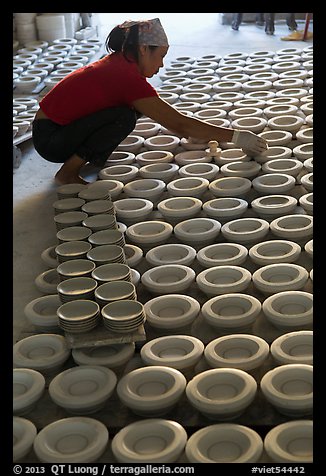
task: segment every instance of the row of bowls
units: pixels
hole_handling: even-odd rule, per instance
[[[313,456],[312,444],[313,436],[313,422],[309,420],[296,420],[278,425],[269,431],[263,439],[257,432],[246,426],[232,423],[223,423],[211,424],[195,432],[189,437],[183,427],[177,421],[158,418],[135,421],[122,429],[111,439],[111,450],[116,461],[122,463],[168,463],[179,462],[202,463],[254,463],[259,461],[274,463],[311,463]],[[108,447],[110,435],[106,426],[98,420],[88,417],[67,417],[49,424],[38,433],[34,424],[25,418],[15,416],[13,421],[14,435],[14,462],[19,461],[33,448],[40,462],[63,463],[89,463],[98,461]],[[75,435],[79,436],[77,443],[72,444],[72,435],[76,441]],[[141,441],[138,435],[142,435]]]

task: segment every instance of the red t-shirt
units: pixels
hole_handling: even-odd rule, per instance
[[[69,74],[53,87],[40,102],[40,107],[49,118],[60,125],[65,125],[77,119],[100,110],[112,107],[125,106],[132,108],[132,101],[143,98],[157,96],[157,92],[149,82],[140,73],[136,62],[127,61],[121,53],[114,53],[83,67]]]

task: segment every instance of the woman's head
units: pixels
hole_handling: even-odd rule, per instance
[[[163,66],[163,59],[167,52],[168,48],[168,42],[167,37],[159,19],[156,18],[151,20],[137,21],[127,21],[113,29],[107,38],[106,43],[106,49],[109,53],[113,52],[122,53],[126,59],[135,60],[138,64],[143,75],[147,77],[151,77],[158,72],[159,68]]]

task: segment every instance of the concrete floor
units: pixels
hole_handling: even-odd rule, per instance
[[[35,278],[46,268],[40,257],[42,251],[56,243],[52,204],[56,199],[56,188],[52,178],[58,169],[58,165],[50,163],[41,158],[34,148],[31,139],[19,146],[22,152],[21,166],[13,171],[13,298],[14,322],[13,343],[21,338],[21,331],[28,325],[23,311],[26,304],[41,295],[34,284]],[[229,25],[222,25],[219,13],[100,13],[95,20],[99,23],[99,37],[104,41],[111,29],[128,18],[137,19],[159,17],[168,35],[170,47],[165,61],[165,65],[178,56],[189,55],[196,57],[213,53],[223,56],[233,52],[252,52],[258,50],[277,50],[289,47],[303,48],[311,44],[313,40],[305,41],[282,41],[281,38],[289,33],[284,20],[276,21],[274,36],[265,35],[264,28],[251,23],[243,23],[238,31],[233,31]],[[154,86],[159,85],[161,80],[157,77],[150,80]],[[94,171],[90,171],[90,176],[84,176],[91,180],[95,178]],[[305,22],[299,21],[299,29],[303,29]],[[311,23],[309,31],[314,27]]]

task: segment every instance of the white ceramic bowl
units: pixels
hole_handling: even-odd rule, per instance
[[[292,157],[285,159],[273,159],[269,160],[262,165],[261,171],[265,174],[270,174],[279,173],[294,176],[292,177],[297,177],[303,167],[303,163],[296,159]]]
[[[96,462],[106,449],[109,439],[109,433],[105,425],[101,422],[95,419],[87,417],[77,416],[57,420],[47,425],[39,432],[34,441],[34,451],[39,461],[47,463],[76,463],[80,464]]]
[[[130,152],[136,154],[138,154],[140,150],[144,143],[144,138],[135,134],[130,134],[115,148],[119,151],[123,151]]]
[[[306,192],[313,192],[313,172],[310,172],[300,177],[300,181],[302,186],[308,191]]]
[[[91,365],[107,367],[114,370],[123,366],[134,356],[135,350],[135,342],[129,342],[131,343],[114,344],[103,346],[97,346],[72,349],[72,356],[76,364],[81,365]]]
[[[132,267],[136,266],[142,261],[143,257],[143,250],[137,246],[129,244],[126,244],[123,249],[125,254],[126,260],[127,265],[132,268]]]
[[[50,383],[48,391],[51,398],[58,406],[63,407],[66,411],[80,415],[89,414],[96,412],[104,407],[106,403],[111,396],[117,384],[117,378],[114,372],[110,369],[104,366],[88,365],[83,365],[70,368],[55,376]]]
[[[267,320],[274,326],[282,331],[301,330],[311,326],[313,321],[313,295],[310,293],[302,291],[282,291],[266,298],[262,304],[262,310]]]
[[[299,199],[299,203],[300,205],[305,211],[308,215],[313,215],[313,192],[309,192],[309,193],[302,195]]]
[[[252,180],[252,185],[255,191],[259,193],[259,195],[280,194],[284,194],[290,191],[294,188],[295,184],[295,178],[291,175],[283,173],[269,173],[258,176]]]
[[[70,356],[71,352],[67,345],[65,338],[58,334],[36,334],[22,339],[15,343],[13,347],[13,362],[15,367],[28,368],[36,370],[43,373],[54,372],[62,366]]]
[[[264,439],[264,449],[273,462],[278,463],[290,463],[294,464],[311,463],[313,462],[313,420],[296,420],[287,422],[277,425],[268,432]]]
[[[267,141],[268,147],[283,145],[286,146],[292,139],[292,135],[290,132],[283,130],[285,131],[279,130],[269,130],[262,132],[258,135],[263,138]]]
[[[144,272],[141,277],[141,281],[145,288],[154,293],[163,294],[170,293],[172,294],[186,291],[191,285],[194,282],[196,275],[193,269],[187,266],[170,264],[168,265],[163,265],[154,267]]]
[[[312,414],[313,404],[313,366],[305,364],[283,364],[265,373],[261,380],[260,385],[261,390],[267,401],[281,413],[287,416],[294,417],[300,417]]]
[[[190,176],[185,178],[181,178],[174,180],[167,184],[167,190],[170,195],[174,197],[182,196],[183,197],[197,197],[197,198],[201,196],[208,190],[209,182],[208,180],[200,177],[191,178]]]
[[[189,245],[181,244],[168,244],[164,245],[161,245],[153,248],[147,252],[145,258],[148,263],[153,266],[158,266],[168,264],[182,265],[189,266],[193,263],[196,257],[196,250]]]
[[[177,329],[191,324],[195,320],[199,313],[200,309],[200,305],[198,301],[191,296],[180,294],[170,294],[166,296],[159,296],[147,301],[144,305],[147,323],[156,328],[169,330],[170,329]]]
[[[35,437],[36,437],[37,431],[36,427],[33,422],[25,418],[14,416],[13,419],[13,461],[16,462],[20,460],[26,456],[31,451]]]
[[[199,361],[204,351],[204,344],[197,338],[187,335],[174,335],[172,336],[164,336],[153,339],[145,343],[140,350],[140,356],[146,365],[161,365],[174,368],[181,371],[187,371],[195,366]]]
[[[173,230],[173,226],[171,224],[161,221],[157,221],[153,220],[151,221],[143,222],[139,222],[128,227],[126,233],[127,238],[134,244],[139,245],[143,249],[148,245],[152,246],[159,245],[165,243],[169,239],[172,234]]]
[[[301,246],[293,241],[284,240],[278,239],[280,240],[270,240],[255,244],[249,250],[249,256],[251,260],[255,263],[259,265],[266,265],[276,263],[291,263],[297,260],[301,253]]]
[[[116,180],[125,184],[136,178],[138,174],[139,170],[136,166],[132,165],[115,165],[113,166],[105,167],[100,170],[98,175],[99,179],[106,180]]]
[[[298,290],[302,289],[305,285],[309,276],[308,271],[302,266],[291,263],[274,263],[258,268],[252,275],[252,280],[255,287],[262,293],[266,295],[274,294],[281,291]]]
[[[230,334],[230,335],[219,337],[209,342],[206,346],[204,352],[205,359],[212,368],[223,368],[227,367],[236,368],[246,371],[255,370],[263,364],[269,355],[269,345],[263,338],[248,334]]]
[[[45,387],[45,378],[40,372],[29,368],[13,368],[13,415],[24,415],[30,412],[35,406],[43,394]]]
[[[187,439],[187,434],[184,428],[178,423],[174,421],[163,419],[151,418],[137,421],[126,426],[119,431],[114,437],[112,441],[112,451],[114,456],[119,463],[172,463],[177,461],[185,447]]]
[[[254,323],[261,310],[261,304],[258,299],[248,294],[234,293],[230,293],[211,298],[211,299],[204,303],[201,310],[205,321],[213,327],[219,329],[225,329],[229,331],[232,329],[240,329],[245,328]]]
[[[184,392],[187,381],[183,374],[179,371],[173,368],[165,366],[152,366],[135,369],[131,371],[120,379],[117,388],[117,394],[122,403],[138,415],[150,417],[159,416],[163,415],[172,410],[178,402]]]
[[[240,218],[233,220],[229,221],[222,226],[221,231],[222,235],[229,241],[246,245],[246,244],[250,245],[259,242],[266,236],[269,231],[269,224],[267,220],[259,218]]]
[[[313,258],[313,239],[310,240],[306,243],[304,248],[306,253],[312,258]]]
[[[255,431],[247,426],[231,423],[217,423],[219,424],[209,425],[194,432],[188,439],[185,450],[186,456],[190,463],[254,463],[258,461],[263,451],[263,441],[260,435]]]
[[[274,219],[270,224],[270,229],[273,234],[278,238],[295,241],[298,243],[305,243],[311,239],[313,235],[313,216],[306,215],[302,214],[295,214],[291,215],[287,215],[280,217]]]
[[[199,176],[206,179],[210,181],[215,179],[219,171],[219,167],[215,164],[211,163],[196,163],[192,164],[187,164],[179,168],[179,177],[197,177]]]
[[[122,221],[122,222],[131,223],[142,221],[149,217],[153,209],[153,202],[149,199],[139,197],[137,198],[126,198],[115,201],[114,204],[115,209],[118,219]]]
[[[62,304],[60,299],[57,294],[50,294],[52,295],[47,295],[34,299],[27,304],[24,309],[24,314],[28,321],[32,324],[38,329],[42,331],[49,331],[58,329],[58,323],[57,310]]]
[[[198,262],[205,268],[209,268],[217,266],[221,266],[230,265],[238,266],[244,263],[247,258],[248,252],[247,248],[245,246],[235,243],[220,243],[216,244],[213,244],[200,249],[197,253],[196,257]]]
[[[219,368],[204,371],[192,378],[188,383],[186,389],[186,395],[191,405],[208,418],[221,421],[236,418],[244,412],[253,401],[256,395],[257,389],[257,384],[254,378],[249,374],[242,370],[231,368]]]
[[[157,179],[140,179],[127,182],[124,187],[124,192],[127,198],[143,198],[148,199],[153,201],[154,200],[161,196],[165,189],[165,182],[161,180]]]
[[[232,197],[227,197],[223,198],[217,198],[210,200],[204,202],[202,207],[204,212],[208,217],[216,219],[223,223],[230,220],[235,219],[242,217],[248,208],[248,202],[242,198]]]
[[[202,201],[199,199],[191,196],[187,197],[173,197],[160,201],[157,205],[158,210],[167,221],[171,221],[174,223],[185,219],[197,217],[201,211],[202,207]]]
[[[209,191],[216,197],[245,197],[249,192],[251,188],[251,182],[249,179],[242,177],[223,177],[212,181],[209,185]]]
[[[194,245],[207,245],[214,242],[219,234],[221,227],[221,223],[215,219],[209,218],[194,218],[186,220],[180,222],[174,226],[174,235],[183,243]]]
[[[215,296],[227,293],[241,293],[247,289],[251,281],[251,273],[243,267],[231,265],[223,265],[207,268],[199,273],[196,278],[196,282],[199,289],[209,297]]]
[[[159,179],[167,183],[176,178],[179,168],[178,164],[172,163],[150,163],[152,164],[142,166],[139,170],[139,174],[142,178],[153,179]]]
[[[242,162],[241,161],[237,161],[222,165],[220,170],[223,175],[227,177],[241,177],[249,179],[252,179],[257,176],[261,169],[261,165],[254,160],[250,161]]]
[[[297,205],[297,198],[287,195],[267,195],[265,196],[261,196],[251,201],[251,206],[255,213],[261,218],[269,220],[272,220],[277,217],[288,214],[293,213]]]
[[[153,151],[159,150],[174,152],[178,146],[180,141],[179,137],[171,135],[160,134],[160,135],[153,136],[144,140],[144,147],[149,150],[155,150]]]
[[[274,360],[278,365],[296,363],[313,365],[313,331],[306,331],[297,331],[284,334],[275,339],[271,344],[271,354]]]
[[[164,150],[157,150],[155,151],[146,151],[141,153],[136,156],[136,161],[141,167],[153,164],[157,164],[168,163],[172,162],[174,156],[173,156],[172,152],[171,152]]]

